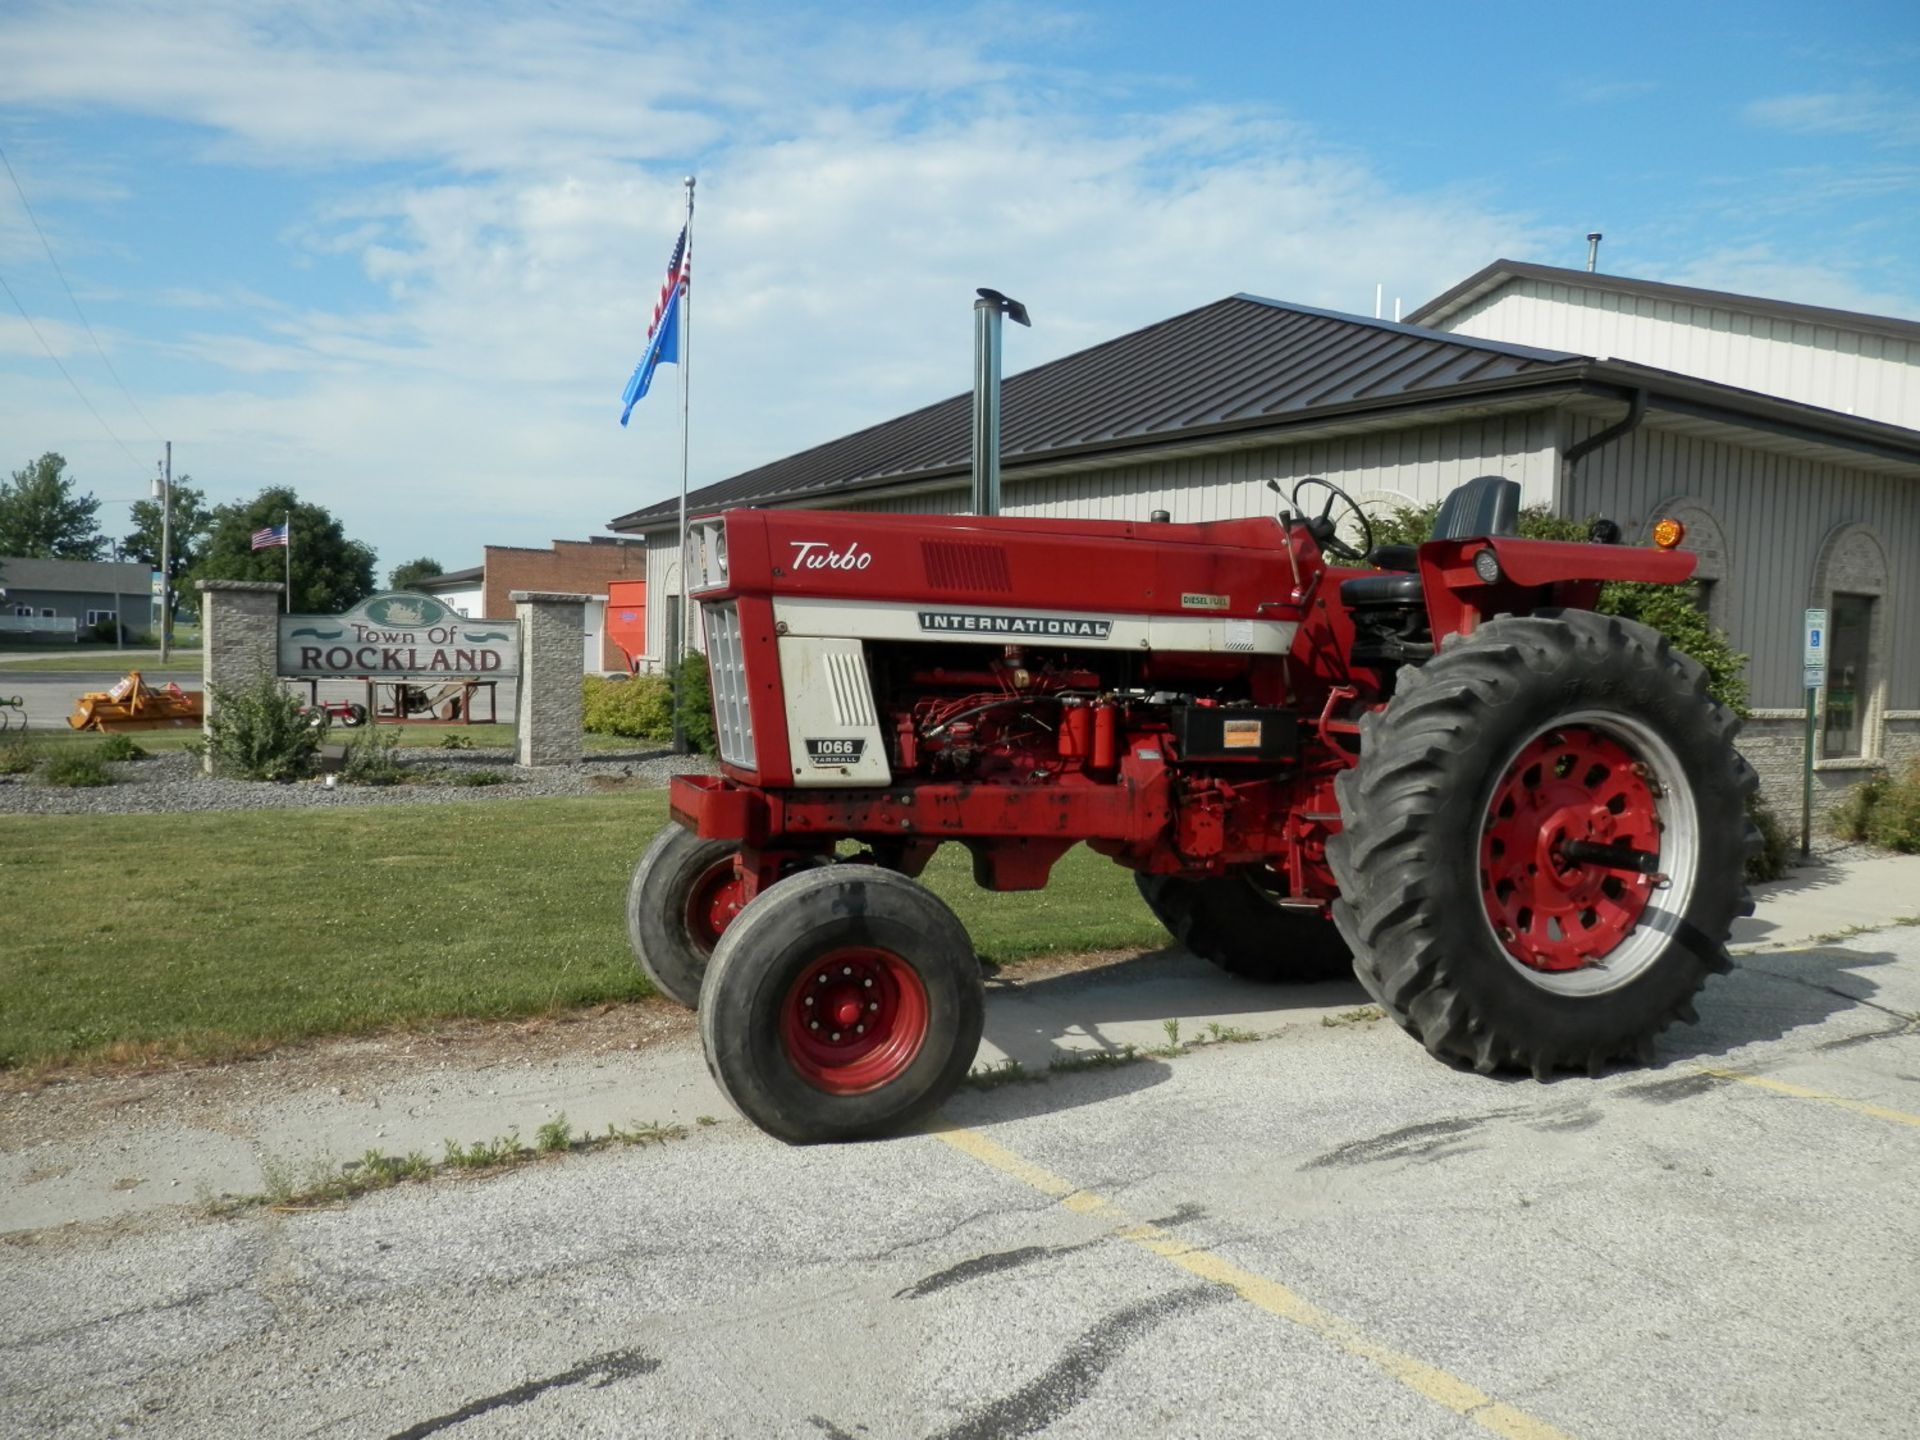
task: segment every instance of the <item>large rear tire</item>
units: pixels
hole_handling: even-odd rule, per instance
[[[1152,912],[1184,948],[1230,974],[1265,983],[1297,983],[1351,977],[1353,958],[1345,940],[1331,921],[1318,915],[1287,910],[1251,876],[1240,872],[1200,880],[1135,872],[1136,887]]]
[[[1570,610],[1491,620],[1471,636],[1451,639],[1430,663],[1401,671],[1392,703],[1362,720],[1360,761],[1336,782],[1344,826],[1327,851],[1342,893],[1334,917],[1354,950],[1356,975],[1385,1010],[1438,1057],[1479,1070],[1600,1070],[1610,1059],[1648,1059],[1654,1038],[1676,1019],[1695,1020],[1692,1000],[1710,974],[1731,969],[1725,946],[1734,919],[1751,911],[1743,880],[1752,831],[1744,811],[1756,777],[1732,746],[1738,720],[1707,695],[1705,671],[1652,630],[1620,618]]]
[[[789,875],[756,897],[722,936],[709,964],[700,1001],[701,1033],[709,1069],[731,1102],[760,1129],[791,1144],[857,1140],[897,1133],[927,1115],[954,1092],[971,1067],[984,1027],[984,988],[979,965],[965,929],[945,904],[916,882],[874,866],[846,864]]]
[[[659,993],[689,1009],[697,1006],[708,961],[721,935],[744,905],[744,890],[733,869],[736,846],[724,840],[702,840],[678,824],[669,824],[656,836],[637,864],[628,889],[626,916],[630,944],[640,968]]]

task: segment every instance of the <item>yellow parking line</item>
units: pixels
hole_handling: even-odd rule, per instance
[[[1354,1324],[1311,1303],[1286,1286],[1239,1267],[1218,1254],[1147,1223],[1123,1223],[1113,1231],[1114,1235],[1166,1260],[1197,1278],[1227,1287],[1266,1312],[1306,1328],[1350,1354],[1370,1362],[1389,1377],[1506,1440],[1569,1440],[1565,1433],[1542,1420],[1490,1396],[1461,1379],[1373,1339]],[[1043,1168],[971,1130],[952,1126],[932,1132],[951,1147],[1061,1202],[1065,1208],[1083,1214],[1105,1213],[1126,1220],[1113,1203]]]
[[[1812,1100],[1906,1126],[1920,1127],[1920,1115],[1849,1099],[1768,1077],[1732,1071],[1700,1067],[1704,1073],[1717,1078],[1753,1086],[1797,1098]]]

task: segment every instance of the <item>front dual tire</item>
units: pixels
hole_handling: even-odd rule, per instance
[[[721,936],[708,963],[699,1003],[701,1035],[709,1070],[728,1099],[753,1123],[777,1138],[796,1144],[867,1139],[897,1133],[929,1115],[957,1089],[973,1062],[984,1028],[985,996],[980,967],[964,927],[943,902],[914,881],[874,866],[844,864],[789,875],[753,899]]]

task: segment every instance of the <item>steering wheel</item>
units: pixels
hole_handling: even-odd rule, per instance
[[[1310,476],[1302,479],[1294,486],[1290,498],[1292,505],[1304,517],[1307,509],[1299,500],[1300,492],[1310,486],[1319,486],[1329,492],[1317,518],[1320,522],[1329,522],[1336,500],[1342,502],[1360,529],[1364,543],[1358,548],[1339,537],[1337,522],[1312,527],[1322,550],[1363,564],[1374,548],[1374,537],[1370,521],[1361,507],[1348,493],[1324,478]]]

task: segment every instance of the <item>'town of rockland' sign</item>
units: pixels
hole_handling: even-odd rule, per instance
[[[336,616],[290,615],[280,617],[278,634],[279,674],[296,678],[363,676],[377,679],[490,678],[517,674],[518,623],[465,618],[428,595],[391,593],[375,596]]]

